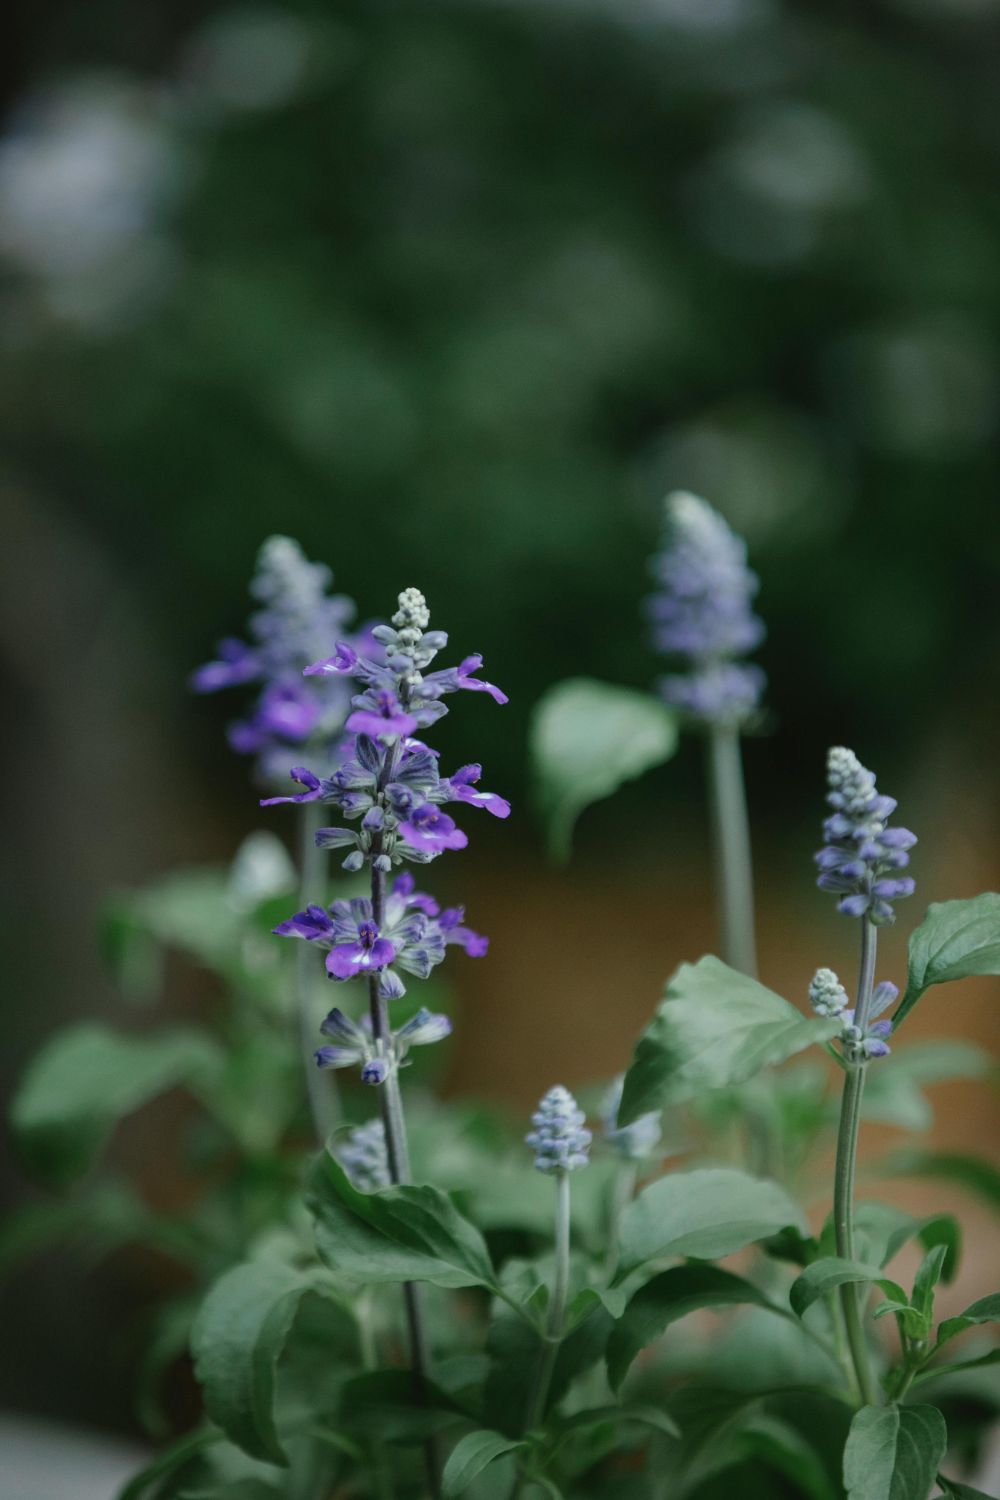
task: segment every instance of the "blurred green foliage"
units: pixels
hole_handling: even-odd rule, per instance
[[[0,424],[8,463],[98,537],[155,621],[177,680],[217,633],[240,622],[252,557],[263,534],[288,530],[331,565],[367,615],[383,612],[398,586],[417,580],[463,649],[480,649],[513,697],[490,768],[516,790],[529,705],[548,684],[577,672],[643,686],[657,671],[637,614],[660,494],[675,483],[706,493],[749,538],[771,635],[764,654],[776,717],[819,745],[844,734],[899,747],[924,727],[926,706],[995,697],[998,654],[997,578],[998,206],[997,12],[972,0],[893,0],[860,9],[756,0],[567,0],[169,6],[105,4],[20,12],[21,61],[11,125],[22,158],[0,167],[8,271],[0,296]],[[761,758],[761,777],[801,778],[801,741]]]

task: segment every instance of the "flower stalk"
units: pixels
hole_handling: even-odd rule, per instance
[[[322,1146],[338,1122],[340,1110],[336,1083],[315,1066],[315,1035],[318,1023],[313,1004],[316,993],[314,958],[304,942],[296,950],[296,997],[301,1057],[305,1075],[310,1113],[317,1142]],[[299,811],[300,851],[299,855],[300,897],[303,906],[324,884],[326,854],[316,843],[316,833],[321,821],[321,808],[316,804],[305,804]]]
[[[757,976],[753,881],[750,831],[738,726],[728,723],[715,723],[707,730],[706,743],[722,956],[728,965],[752,977]]]

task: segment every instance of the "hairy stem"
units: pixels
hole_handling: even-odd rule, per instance
[[[857,1151],[865,1073],[865,1062],[853,1061],[845,1075],[837,1147],[834,1188],[834,1226],[837,1255],[846,1260],[855,1259],[854,1224],[854,1205]],[[846,1283],[838,1289],[854,1374],[864,1404],[879,1404],[880,1397],[872,1375],[869,1353],[861,1313],[862,1305],[856,1284]],[[865,916],[862,920],[861,959],[854,1023],[864,1030],[870,1010],[875,969],[877,930]]]
[[[390,1178],[394,1185],[409,1184],[412,1180],[407,1135],[398,1072],[391,1068],[379,1091]],[[425,1402],[430,1357],[423,1308],[422,1287],[407,1281],[402,1288],[407,1326],[414,1394],[418,1402]],[[373,1037],[378,1051],[388,1054],[391,1037],[388,1003],[379,993],[378,976],[372,973],[369,977],[369,1006]],[[386,875],[373,866],[371,870],[371,897],[373,920],[380,931],[384,920]],[[424,1447],[430,1491],[435,1498],[440,1492],[439,1468],[435,1443],[430,1438]]]
[[[545,1339],[528,1416],[528,1431],[538,1425],[543,1419],[563,1329],[568,1291],[571,1208],[569,1171],[559,1171],[556,1176],[555,1240],[555,1277],[546,1322]]]
[[[314,1055],[318,1040],[318,1018],[314,1013],[316,957],[312,944],[301,940],[296,946],[296,1001],[301,1051],[311,1118],[317,1141],[322,1147],[336,1124],[339,1116],[337,1089],[333,1074],[315,1067]],[[311,901],[322,901],[325,896],[326,854],[316,845],[315,836],[322,817],[321,803],[304,803],[299,810],[299,836],[300,911]]]
[[[752,977],[757,975],[751,845],[739,732],[735,726],[715,725],[707,733],[708,772],[723,959],[732,967]]]

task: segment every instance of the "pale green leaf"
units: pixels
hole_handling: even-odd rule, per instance
[[[930,986],[966,977],[1000,974],[1000,894],[988,892],[975,897],[931,904],[921,924],[910,937],[908,979],[906,993],[893,1018],[896,1029]]]
[[[947,1434],[944,1419],[936,1408],[928,1406],[900,1406],[893,1404],[883,1407],[867,1406],[858,1411],[853,1419],[844,1454],[843,1474],[848,1500],[926,1500],[947,1445]]]

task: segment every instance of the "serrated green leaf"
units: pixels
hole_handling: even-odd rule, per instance
[[[203,1388],[206,1413],[238,1447],[254,1458],[281,1465],[288,1463],[276,1430],[273,1406],[277,1366],[302,1296],[318,1287],[317,1273],[300,1271],[276,1256],[267,1255],[236,1265],[215,1282],[198,1312],[190,1336],[196,1376]]]
[[[129,1036],[98,1023],[85,1023],[58,1033],[31,1062],[12,1103],[11,1123],[19,1148],[32,1168],[49,1181],[64,1184],[83,1174],[99,1153],[117,1121],[155,1097],[179,1085],[203,1089],[217,1075],[225,1060],[221,1050],[204,1033],[179,1029],[148,1036]]]
[[[882,1275],[881,1268],[837,1257],[827,1257],[816,1261],[806,1268],[792,1285],[789,1295],[790,1305],[800,1318],[811,1305],[843,1284],[868,1282],[879,1285],[888,1297],[908,1306],[908,1301],[902,1289]]]
[[[550,850],[557,859],[569,857],[572,830],[578,816],[587,806],[612,794],[619,786],[672,757],[678,742],[677,717],[667,706],[649,694],[583,677],[562,682],[550,689],[534,707],[529,734],[530,753],[541,809],[546,821]]]
[[[315,1220],[317,1244],[322,1257],[336,1272],[366,1284],[421,1281],[452,1288],[478,1285],[496,1291],[496,1278],[486,1246],[478,1230],[460,1214],[449,1196],[430,1186],[398,1186],[367,1194],[356,1191],[335,1159],[325,1151],[316,1159],[308,1178],[308,1203]]]
[[[949,1340],[971,1327],[991,1322],[1000,1322],[1000,1293],[993,1293],[978,1299],[960,1314],[945,1320],[939,1325],[935,1349],[939,1349]]]
[[[637,1044],[634,1059],[626,1075],[618,1123],[629,1124],[641,1114],[692,1099],[705,1092],[745,1081],[766,1066],[774,1065],[814,1043],[820,1043],[837,1035],[841,1022],[807,1017],[772,991],[711,955],[693,964],[682,964],[668,982],[665,998]]]
[[[670,1256],[688,1256],[704,1259],[719,1258],[776,1233],[791,1224],[804,1230],[801,1211],[778,1184],[729,1168],[712,1168],[666,1175],[648,1186],[625,1208],[619,1228],[619,1265],[615,1279],[618,1283],[647,1261]]]
[[[609,1382],[613,1390],[618,1390],[635,1357],[673,1323],[698,1309],[753,1304],[787,1317],[786,1310],[778,1306],[744,1278],[713,1266],[692,1264],[672,1268],[653,1278],[633,1295],[611,1333],[606,1352]]]
[[[896,1030],[929,987],[965,977],[1000,974],[1000,894],[988,892],[976,897],[931,904],[921,924],[910,937],[907,991],[893,1018]]]
[[[843,1477],[849,1500],[926,1500],[947,1445],[947,1434],[944,1419],[936,1408],[928,1406],[900,1406],[893,1404],[884,1407],[868,1406],[861,1408],[853,1419],[844,1454]]]
[[[504,1454],[522,1449],[527,1445],[522,1441],[509,1438],[502,1434],[487,1430],[478,1430],[463,1437],[452,1451],[445,1465],[442,1477],[442,1490],[445,1500],[449,1500],[464,1493],[476,1477],[496,1459]]]

